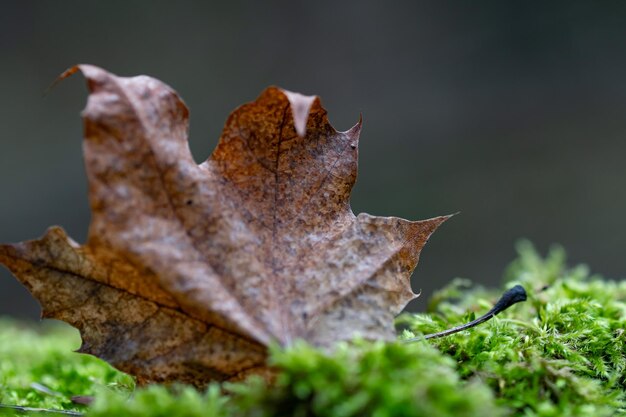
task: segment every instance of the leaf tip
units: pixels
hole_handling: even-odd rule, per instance
[[[0,244],[0,265],[6,265],[8,257],[8,255],[9,245],[4,244]]]
[[[68,78],[72,76],[78,72],[82,72],[88,80],[95,77],[96,73],[106,73],[106,71],[96,66],[88,64],[78,64],[69,68],[64,71],[58,76],[56,78],[43,93],[44,97],[48,95],[59,83]]]
[[[68,78],[80,70],[79,66],[77,65],[76,65],[69,68],[64,71],[54,79],[52,83],[45,89],[43,93],[43,97],[46,97],[59,83],[67,78]]]
[[[358,146],[358,142],[359,140],[363,122],[362,112],[359,116],[359,121],[352,127],[344,133],[350,138],[352,148],[356,148]]]
[[[436,228],[438,227],[445,222],[459,213],[459,212],[455,213],[439,216],[425,220],[423,220],[423,222],[427,222],[433,224]]]

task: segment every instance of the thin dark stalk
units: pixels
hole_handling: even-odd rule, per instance
[[[18,415],[22,415],[29,416],[27,415],[48,416],[63,416],[82,417],[84,414],[80,412],[72,411],[50,409],[36,408],[27,407],[11,405],[0,404],[0,416],[7,415],[14,416]]]
[[[468,323],[449,329],[439,332],[425,335],[403,340],[403,342],[411,342],[420,340],[444,337],[473,327],[487,321],[496,315],[515,304],[527,300],[527,295],[525,290],[521,285],[516,285],[505,292],[492,309],[491,309],[484,315]]]

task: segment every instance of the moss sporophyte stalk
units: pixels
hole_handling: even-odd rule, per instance
[[[507,269],[504,278],[504,288],[520,285],[527,290],[527,301],[516,305],[479,326],[442,337],[425,340],[424,335],[441,332],[484,315],[495,316],[490,310],[503,290],[490,290],[474,286],[469,281],[458,279],[433,295],[425,313],[401,315],[397,320],[401,341],[416,339],[411,343],[391,343],[355,341],[338,345],[332,353],[326,353],[305,343],[297,343],[286,349],[271,347],[270,363],[280,371],[272,386],[257,377],[242,383],[213,384],[202,390],[180,385],[136,388],[132,379],[91,356],[72,353],[81,344],[77,332],[62,323],[27,324],[7,319],[0,321],[0,404],[80,413],[89,416],[410,416],[609,416],[626,414],[625,375],[626,282],[605,280],[590,274],[585,266],[566,267],[564,250],[554,247],[544,259],[528,243],[523,241],[518,247],[519,255]],[[89,406],[73,403],[71,398],[78,395],[95,396],[95,402]],[[25,415],[13,408],[0,408],[0,415]]]
[[[436,338],[443,337],[466,330],[485,322],[489,320],[513,305],[519,302],[526,301],[527,297],[525,289],[520,285],[516,285],[505,292],[503,295],[489,311],[482,316],[471,321],[471,322],[445,330],[439,332],[423,335],[421,338],[426,340]],[[404,339],[403,342],[408,343],[420,340],[419,336],[414,338]]]

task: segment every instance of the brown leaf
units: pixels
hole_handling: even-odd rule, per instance
[[[175,380],[202,385],[208,381],[240,378],[250,373],[265,371],[266,346],[273,341],[286,345],[299,337],[324,348],[359,334],[368,339],[393,339],[393,318],[414,297],[409,280],[425,241],[448,216],[417,222],[352,213],[348,198],[356,179],[358,144],[361,122],[346,132],[337,132],[328,121],[319,99],[269,87],[258,99],[235,110],[227,120],[219,144],[209,159],[197,166],[187,145],[188,109],[172,89],[147,75],[123,79],[94,66],[82,65],[69,70],[66,76],[79,70],[86,76],[91,93],[84,113],[84,147],[92,217],[87,244],[81,246],[70,240],[60,228],[51,228],[42,239],[0,247],[0,259],[41,302],[44,316],[61,319],[79,328],[84,341],[80,351],[96,355],[145,382]]]

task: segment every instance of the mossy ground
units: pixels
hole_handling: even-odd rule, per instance
[[[541,258],[528,243],[519,245],[520,254],[505,273],[504,287],[522,284],[530,295],[528,301],[515,306],[479,327],[444,338],[412,343],[370,343],[361,341],[340,345],[331,356],[302,343],[287,350],[272,349],[271,362],[282,370],[274,386],[268,387],[258,378],[239,384],[212,385],[204,392],[181,386],[154,386],[135,390],[132,379],[93,357],[71,353],[79,344],[78,332],[58,323],[35,325],[0,320],[0,403],[34,407],[81,411],[90,416],[377,416],[606,416],[626,414],[626,282],[608,281],[589,275],[585,267],[566,268],[563,250],[553,249],[546,258]],[[470,320],[488,310],[502,292],[472,287],[468,281],[457,280],[433,296],[427,313],[402,315],[398,320],[402,339],[442,330]],[[70,398],[76,395],[95,395],[97,401],[90,407],[73,404]],[[14,410],[4,410],[11,416]]]

